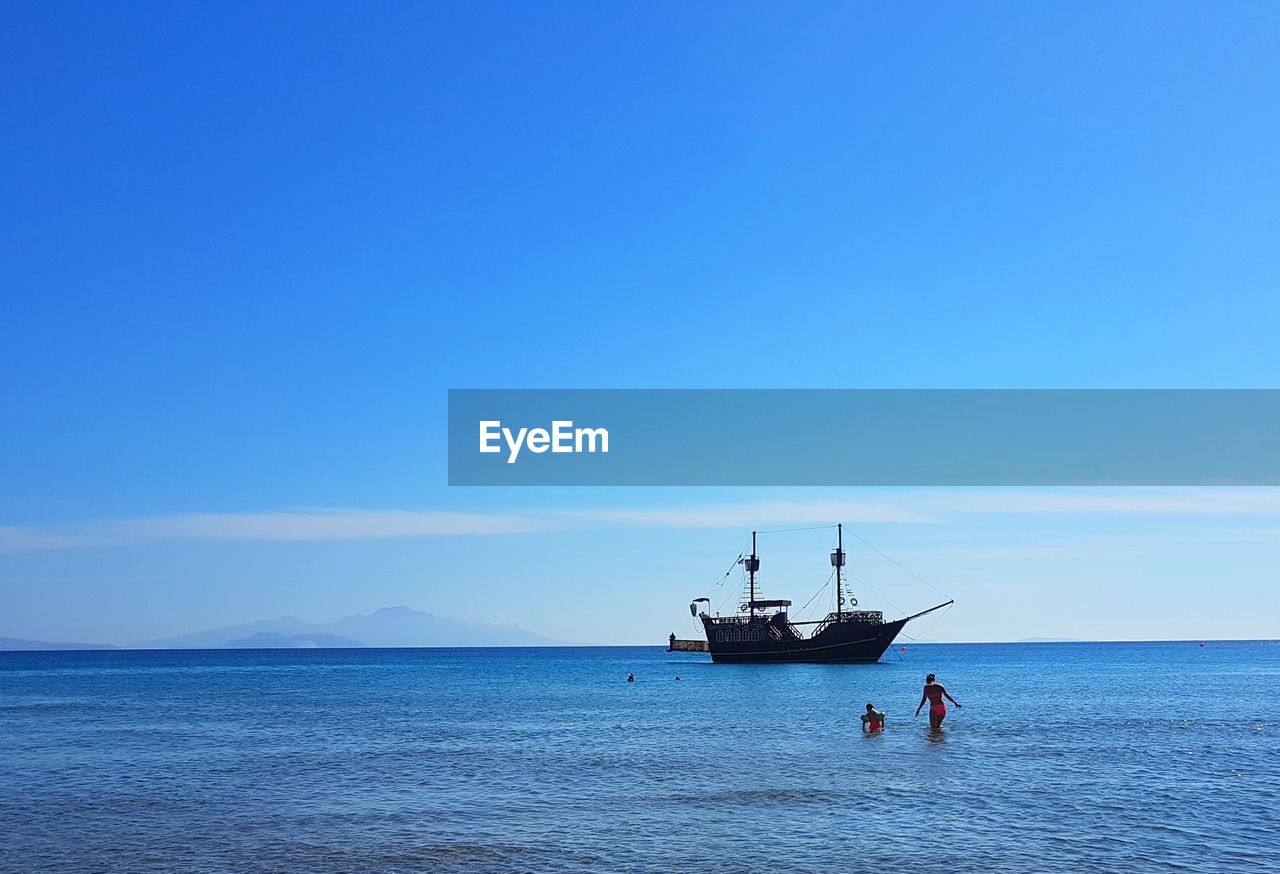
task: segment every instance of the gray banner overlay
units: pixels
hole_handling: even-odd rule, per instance
[[[1280,390],[465,390],[449,391],[449,485],[719,485],[802,486],[825,485],[979,486],[1058,485],[1280,485]]]

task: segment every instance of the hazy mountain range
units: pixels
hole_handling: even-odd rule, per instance
[[[351,615],[328,623],[312,623],[289,616],[134,643],[131,648],[165,649],[178,648],[424,647],[441,646],[529,646],[554,645],[558,642],[503,621],[489,620],[470,622],[400,606],[382,608],[368,615]],[[0,650],[111,649],[111,645],[52,643],[0,638]]]
[[[114,649],[114,645],[106,644],[68,643],[60,643],[0,637],[0,651],[30,651],[53,650],[81,650]]]

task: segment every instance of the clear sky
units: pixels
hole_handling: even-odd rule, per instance
[[[1280,314],[1280,11],[1274,3],[992,4],[922,8],[859,4],[156,4],[6,3],[0,26],[0,528],[0,636],[120,642],[286,613],[317,621],[397,603],[462,617],[498,614],[562,640],[648,643],[688,628],[686,604],[722,574],[751,528],[843,520],[961,603],[929,633],[934,638],[1277,636],[1280,494],[1265,490],[461,490],[445,486],[445,391],[451,387],[1277,387]],[[803,602],[827,578],[825,531],[776,539],[776,594]],[[934,593],[867,553],[864,580],[904,609],[928,607]]]

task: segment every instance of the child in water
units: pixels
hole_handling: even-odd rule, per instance
[[[884,713],[876,710],[872,703],[866,704],[866,713],[861,715],[862,727],[863,731],[874,732],[883,729],[886,717]]]

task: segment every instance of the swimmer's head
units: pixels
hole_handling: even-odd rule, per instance
[[[874,708],[873,704],[869,703],[865,706],[868,712],[873,712]]]
[[[935,683],[935,674],[931,673],[927,675],[926,680],[927,683]]]

